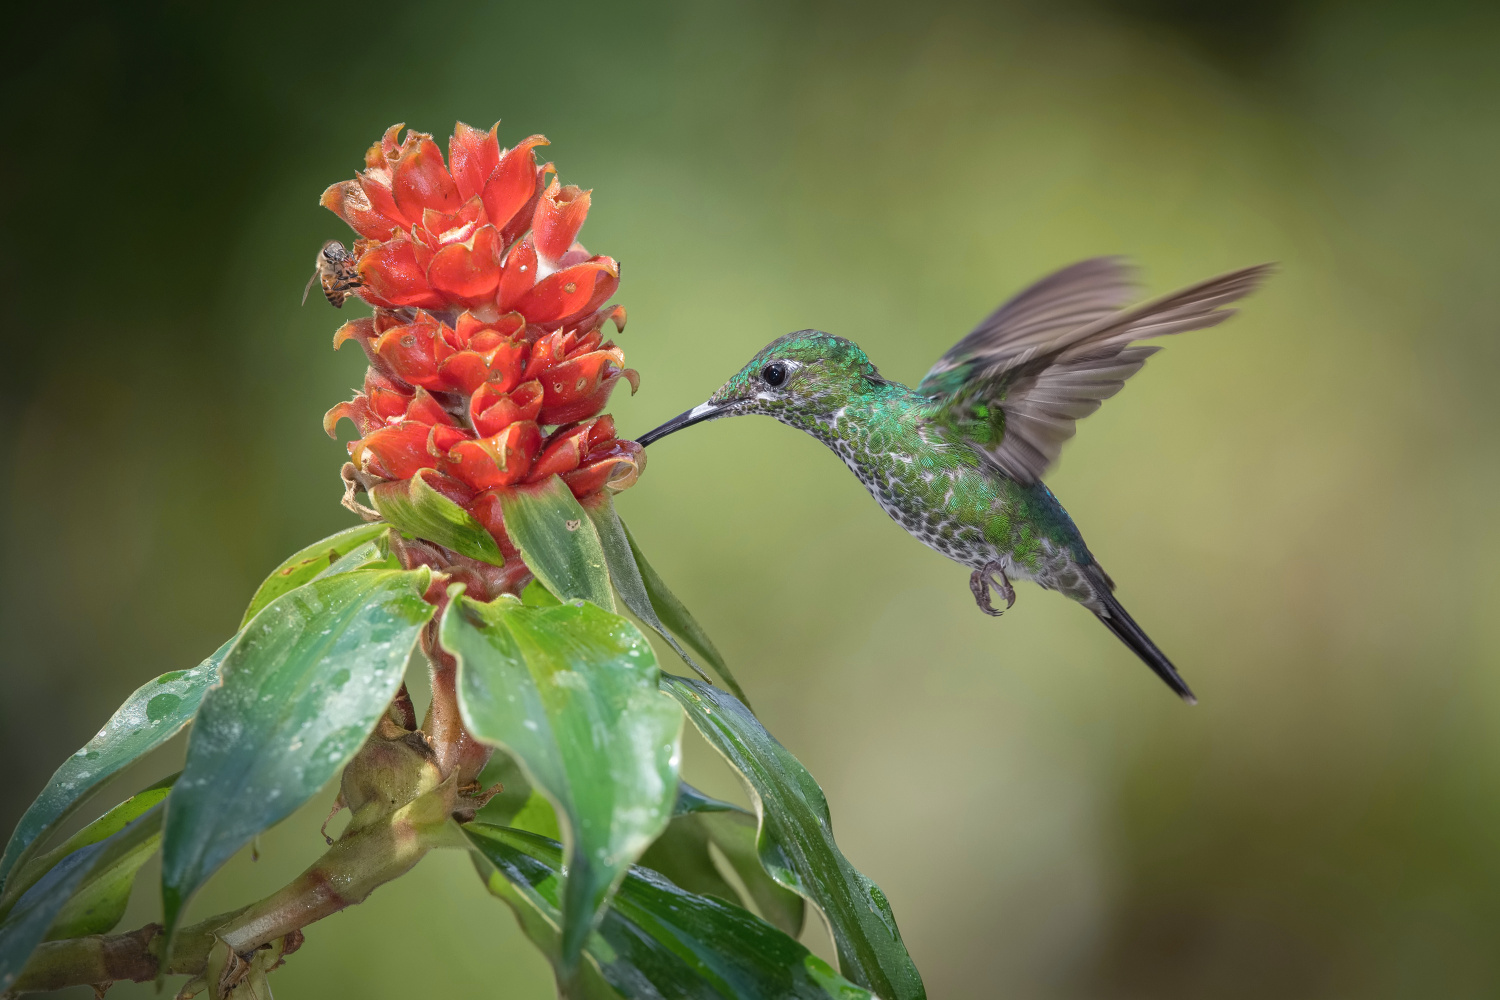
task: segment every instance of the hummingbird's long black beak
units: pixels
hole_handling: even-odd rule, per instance
[[[644,447],[670,434],[694,424],[708,420],[721,414],[726,407],[721,404],[715,404],[706,402],[671,419],[637,438],[637,442]]]

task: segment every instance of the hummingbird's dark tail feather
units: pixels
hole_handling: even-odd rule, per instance
[[[1143,661],[1176,693],[1188,704],[1196,704],[1197,699],[1169,660],[1145,633],[1108,589],[1099,588],[1096,598],[1103,608],[1095,611],[1101,622],[1107,627]]]

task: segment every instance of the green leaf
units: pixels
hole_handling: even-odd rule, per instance
[[[561,478],[555,474],[543,483],[498,491],[506,530],[528,567],[542,584],[559,599],[583,599],[612,612],[615,606],[601,543],[593,523]]]
[[[616,516],[651,606],[662,624],[676,634],[718,673],[732,693],[741,701],[748,704],[748,700],[707,633],[672,592],[650,564],[627,528]],[[701,674],[701,670],[689,660],[690,665]]]
[[[890,907],[881,889],[849,864],[833,840],[830,814],[822,789],[796,758],[769,734],[744,705],[724,691],[688,678],[663,674],[662,686],[678,700],[697,729],[745,779],[753,794],[760,819],[758,850],[763,867],[777,882],[807,898],[821,909],[832,928],[843,974],[888,1000],[918,1000],[927,996],[919,974],[905,948]]]
[[[46,935],[47,941],[106,933],[115,927],[124,915],[139,869],[159,848],[162,811],[156,808],[126,845],[120,845],[96,863],[54,920]],[[80,832],[101,840],[114,834],[114,825],[123,830],[125,824],[144,814],[166,798],[176,774],[138,794]]]
[[[0,994],[4,993],[17,979],[32,953],[76,893],[94,876],[109,872],[121,863],[121,859],[139,852],[144,841],[153,841],[159,834],[162,804],[158,802],[147,811],[107,838],[84,846],[63,858],[20,897],[0,925]]]
[[[268,576],[257,589],[243,618],[241,628],[262,609],[277,597],[308,582],[328,570],[345,555],[378,537],[389,529],[388,525],[377,522],[352,526],[306,547],[289,557]]]
[[[582,602],[537,609],[505,596],[487,605],[457,594],[457,587],[441,624],[441,644],[458,659],[458,696],[465,725],[478,740],[501,747],[521,765],[530,784],[553,804],[569,845],[569,874],[564,895],[561,952],[565,969],[573,970],[590,927],[624,872],[668,823],[676,793],[683,715],[658,688],[659,673],[652,647],[629,621]]]
[[[631,868],[595,932],[588,937],[585,954],[602,979],[625,998],[722,998],[728,1000],[744,998],[872,1000],[870,993],[848,982],[792,938],[739,907],[681,889],[647,869]],[[561,850],[555,842],[520,831],[470,824],[464,829],[474,847],[475,866],[491,891],[512,906],[526,934],[557,964]]]
[[[89,742],[62,764],[20,820],[0,860],[0,887],[14,868],[33,852],[42,836],[78,808],[108,778],[176,735],[195,715],[206,690],[218,680],[220,664],[238,637],[234,636],[194,669],[167,672],[137,689]]]
[[[746,906],[738,889],[728,882],[714,860],[710,845],[718,849],[750,895],[749,905],[757,914],[793,937],[800,935],[804,921],[805,903],[802,897],[776,883],[761,866],[756,847],[756,820],[754,815],[734,805],[709,797],[682,781],[673,818],[668,827],[640,859],[640,864],[665,876],[678,886],[691,892],[716,896]]]
[[[374,507],[389,523],[406,535],[425,539],[477,560],[499,566],[506,562],[493,536],[470,514],[426,483],[420,472],[407,481],[389,481],[375,485],[368,493]]]
[[[152,785],[111,809],[52,850],[31,859],[17,869],[0,894],[0,919],[7,913],[18,897],[43,877],[48,871],[71,853],[111,836],[151,807],[165,798],[178,775],[173,774]]]
[[[312,581],[276,599],[251,621],[223,662],[223,683],[206,695],[190,739],[183,774],[169,796],[162,867],[164,919],[169,935],[187,899],[221,864],[263,830],[283,819],[311,797],[354,756],[398,689],[407,660],[435,608],[421,599],[430,575],[423,571],[361,570]]]

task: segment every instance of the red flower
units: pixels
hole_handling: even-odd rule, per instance
[[[362,391],[329,411],[324,424],[331,436],[342,418],[353,421],[361,437],[348,445],[352,459],[367,477],[400,481],[418,474],[471,513],[494,534],[504,551],[514,552],[506,536],[496,492],[559,475],[578,498],[632,486],[645,462],[639,444],[616,439],[613,419],[600,413],[621,377],[637,389],[638,374],[625,367],[623,351],[603,335],[606,321],[624,330],[624,307],[604,307],[619,285],[619,266],[611,257],[591,256],[576,240],[590,206],[591,192],[557,182],[551,164],[537,165],[533,150],[547,141],[536,135],[502,152],[495,128],[483,133],[459,122],[450,141],[448,163],[429,135],[392,129],[366,153],[366,170],[326,190],[321,200],[361,235],[354,245],[360,285],[353,293],[375,307],[373,316],[347,322],[335,335],[335,347],[354,339],[371,362]]]
[[[409,131],[398,146],[401,126],[394,126],[366,153],[366,168],[354,179],[329,186],[321,200],[363,237],[355,243],[361,285],[354,293],[377,308],[414,307],[441,312],[464,309],[518,311],[527,323],[557,328],[582,319],[610,297],[619,284],[619,266],[611,257],[591,256],[576,240],[590,206],[590,192],[546,180],[553,167],[535,163],[534,148],[548,141],[535,135],[504,152],[499,149],[496,124],[487,134],[459,122],[450,141],[449,165],[430,135]],[[532,229],[532,239],[519,238]]]

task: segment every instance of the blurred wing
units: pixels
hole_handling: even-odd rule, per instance
[[[1210,279],[1131,309],[1115,309],[1080,326],[1019,339],[995,337],[994,343],[1011,345],[987,356],[985,363],[968,365],[960,387],[949,390],[951,415],[961,421],[974,404],[1000,407],[1004,417],[1003,434],[998,443],[980,450],[1003,473],[1023,482],[1034,482],[1055,460],[1063,443],[1074,434],[1076,421],[1097,409],[1103,400],[1115,394],[1158,347],[1134,345],[1135,341],[1214,326],[1234,315],[1226,306],[1253,291],[1273,268],[1261,264]],[[1012,301],[1019,303],[1029,292]]]
[[[1109,256],[1084,260],[1045,277],[1001,305],[937,361],[918,386],[918,391],[929,396],[955,391],[968,381],[969,374],[977,369],[987,369],[1036,345],[1045,345],[1058,336],[1114,314],[1134,297],[1137,291],[1133,270],[1122,257]]]

